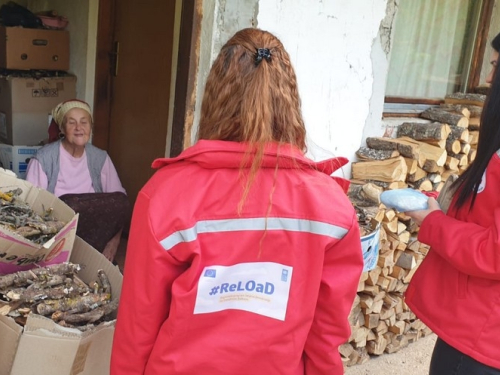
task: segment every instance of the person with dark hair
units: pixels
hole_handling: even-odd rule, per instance
[[[500,185],[500,75],[496,71],[500,40],[500,33],[493,41],[492,72],[487,79],[491,86],[483,109],[476,158],[452,185],[453,198],[446,214],[440,208],[436,200],[429,197],[428,209],[405,213],[420,225],[418,239],[432,247],[413,277],[406,293],[406,302],[412,311],[437,334],[438,338],[433,352],[429,375],[500,375],[500,195],[497,190]]]
[[[491,41],[492,53],[491,51],[490,63],[492,66],[490,72],[486,78],[486,83],[487,83],[491,84],[493,79],[494,74],[496,70],[498,60],[499,56],[500,46],[500,33]]]
[[[134,208],[125,263],[124,277],[111,357],[111,375],[202,374],[206,375],[285,374],[344,374],[338,347],[349,339],[350,327],[348,320],[363,267],[360,234],[355,211],[346,194],[348,182],[330,175],[348,161],[342,157],[315,163],[304,156],[306,132],[301,112],[296,77],[288,54],[279,40],[269,32],[251,28],[238,31],[222,48],[211,69],[206,83],[196,144],[174,158],[156,160],[152,166],[159,169],[140,191]]]
[[[92,113],[90,107],[86,102],[76,99],[72,99],[58,104],[52,111],[52,119],[49,129],[49,139],[50,143],[39,149],[28,165],[26,180],[36,186],[47,190],[57,196],[79,214],[77,229],[77,235],[99,251],[109,260],[113,261],[119,245],[122,231],[130,212],[130,204],[112,161],[107,153],[89,143],[91,137],[93,124]]]

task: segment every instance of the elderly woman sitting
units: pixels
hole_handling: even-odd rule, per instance
[[[30,161],[27,172],[26,179],[34,185],[50,191],[79,213],[79,220],[77,228],[77,235],[101,252],[112,262],[120,241],[122,230],[130,210],[129,202],[116,170],[110,158],[106,152],[88,143],[91,137],[93,123],[91,110],[88,104],[82,101],[74,99],[58,104],[52,111],[53,121],[49,130],[49,136],[55,127],[59,136],[56,140],[42,147]]]

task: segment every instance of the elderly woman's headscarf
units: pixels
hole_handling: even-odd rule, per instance
[[[60,138],[60,134],[62,130],[63,121],[66,113],[72,109],[77,108],[83,109],[89,113],[92,122],[92,113],[90,107],[86,102],[76,99],[72,99],[67,101],[60,103],[51,111],[52,119],[51,123],[49,127],[49,143],[56,141]]]

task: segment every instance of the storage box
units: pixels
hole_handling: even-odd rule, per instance
[[[375,268],[377,264],[378,260],[380,244],[380,226],[377,226],[376,229],[367,235],[361,237],[361,242],[363,255],[364,265],[363,272],[369,271]]]
[[[83,333],[75,329],[65,328],[42,316],[36,315],[29,318],[24,329],[16,323],[11,318],[0,315],[0,375],[109,375],[111,349],[114,332],[115,321],[103,323],[91,331]],[[113,300],[120,297],[122,282],[122,276],[118,268],[111,263],[101,254],[77,236],[70,261],[82,265],[83,269],[79,273],[79,277],[87,283],[97,278],[97,270],[103,269],[110,281]]]
[[[43,70],[60,70],[65,71],[69,70],[69,31],[24,28],[20,27],[1,27],[0,29],[0,68],[22,70],[38,69]]]
[[[0,167],[6,169],[13,171],[20,179],[25,179],[28,165],[29,161],[34,155],[38,149],[43,146],[15,146],[4,144],[0,144]]]
[[[52,238],[43,245],[36,244],[15,233],[0,226],[0,275],[33,268],[37,265],[43,266],[68,261],[75,240],[78,216],[70,207],[54,195],[45,190],[37,188],[27,181],[18,178],[11,172],[0,168],[0,191],[5,192],[20,187],[24,192],[19,196],[22,200],[26,201],[35,212],[41,213],[48,209],[53,207],[53,215],[59,220],[66,222],[65,226]]]
[[[9,76],[0,78],[0,142],[13,145],[25,145],[32,146],[37,145],[48,138],[48,116],[54,107],[61,102],[76,98],[76,76],[48,77],[38,79]]]

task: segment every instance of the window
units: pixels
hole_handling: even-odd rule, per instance
[[[447,94],[459,91],[466,92],[478,85],[481,65],[486,43],[486,36],[494,2],[490,0],[400,0],[394,24],[393,41],[387,79],[385,112],[419,112],[430,105],[439,103]]]

